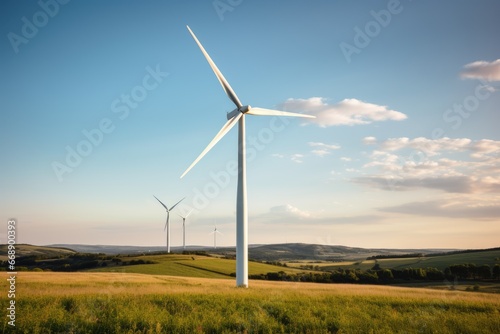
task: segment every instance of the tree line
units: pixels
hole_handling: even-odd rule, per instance
[[[249,278],[276,281],[311,282],[320,283],[349,283],[372,284],[386,284],[410,281],[439,281],[448,280],[452,281],[456,279],[467,280],[480,280],[495,279],[500,280],[500,265],[496,264],[493,268],[487,265],[477,266],[473,264],[450,265],[443,271],[436,268],[416,268],[394,269],[373,269],[365,271],[358,269],[338,269],[321,273],[317,272],[287,273],[283,271],[277,272],[270,272],[266,274],[250,275]]]

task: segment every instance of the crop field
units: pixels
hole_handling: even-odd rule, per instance
[[[410,267],[415,268],[424,268],[431,267],[443,270],[447,267],[453,264],[458,264],[473,263],[477,265],[481,265],[485,264],[493,267],[495,263],[500,263],[496,259],[500,259],[500,250],[445,255],[441,256],[429,257],[395,258],[372,260],[349,261],[341,262],[319,262],[319,263],[304,261],[286,263],[290,267],[299,267],[305,265],[309,265],[318,266],[326,270],[331,270],[340,268],[347,269],[353,269],[370,270],[377,262],[382,268],[401,269]]]
[[[129,261],[138,260],[144,260],[158,262],[154,264],[147,264],[128,266],[116,266],[93,269],[90,271],[105,272],[122,272],[152,274],[193,277],[210,278],[230,278],[230,275],[236,271],[236,264],[235,260],[210,257],[193,255],[171,254],[167,255],[158,255],[131,257],[125,258]],[[251,275],[282,271],[289,273],[304,272],[304,270],[300,270],[293,268],[288,268],[250,261],[249,264],[249,274]]]
[[[76,273],[22,272],[18,274],[16,297],[16,328],[19,333],[369,333],[500,333],[500,301],[497,294],[363,285],[335,284],[318,284],[283,282],[250,281],[250,289],[234,288],[235,280],[120,273],[80,272]],[[2,294],[0,299],[3,306],[8,302],[6,295]],[[2,330],[7,333],[6,322]]]

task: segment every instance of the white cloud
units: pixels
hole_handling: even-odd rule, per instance
[[[372,136],[368,136],[368,137],[363,138],[363,143],[366,145],[373,145],[377,143],[377,139],[376,138]]]
[[[438,155],[442,151],[463,151],[469,148],[472,141],[466,138],[451,139],[446,137],[438,139],[429,139],[422,137],[411,139],[404,137],[400,138],[391,138],[381,143],[381,148],[388,151],[395,151],[407,148],[410,148],[424,153],[429,156]]]
[[[281,159],[286,158],[290,158],[290,160],[296,163],[302,163],[303,161],[304,155],[298,153],[290,155],[285,155],[276,153],[271,155],[272,157]]]
[[[270,209],[270,213],[273,214],[277,214],[283,216],[299,218],[301,219],[305,218],[309,218],[313,215],[305,211],[303,211],[289,204],[284,204],[286,205],[275,206],[271,208]]]
[[[480,79],[490,81],[500,81],[500,59],[491,62],[483,61],[476,61],[465,65],[463,70],[461,73],[461,77],[467,79]]]
[[[345,99],[335,104],[329,104],[325,103],[325,99],[320,97],[313,97],[308,99],[295,99],[291,98],[284,102],[281,107],[285,110],[295,112],[304,112],[316,116],[316,118],[309,121],[317,124],[321,127],[325,127],[341,125],[351,125],[368,124],[377,121],[395,120],[398,121],[406,119],[406,115],[397,111],[388,109],[387,107],[365,102],[355,99]]]
[[[340,160],[345,162],[349,162],[352,161],[352,158],[348,157],[341,157]]]
[[[404,137],[399,138],[391,138],[379,143],[380,149],[384,151],[393,152],[406,149],[412,149],[418,152],[413,152],[414,155],[421,152],[430,157],[438,155],[447,152],[462,152],[469,151],[472,157],[479,158],[495,153],[500,153],[500,141],[496,141],[488,139],[473,141],[467,138],[457,138],[453,139],[446,137],[435,139],[430,139],[422,137],[411,139]],[[365,144],[371,144],[372,142],[371,137],[367,137],[363,140]]]
[[[338,145],[334,144],[327,144],[319,142],[308,142],[309,146],[313,147],[317,147],[317,149],[312,150],[311,153],[318,156],[322,157],[330,154],[332,150],[336,150],[342,148]]]
[[[487,139],[484,139],[477,141],[471,145],[470,150],[474,152],[471,157],[480,158],[481,158],[487,155],[495,153],[500,153],[500,141],[496,141]]]
[[[323,149],[318,149],[320,150],[312,150],[311,153],[313,153],[313,154],[321,157],[331,154],[331,152],[327,150]]]
[[[292,154],[294,155],[290,155],[292,156],[290,157],[292,161],[297,163],[301,163],[303,162],[302,158],[305,156],[302,154]]]
[[[379,143],[377,148],[369,155],[370,161],[363,166],[364,170],[368,169],[371,173],[352,179],[353,182],[380,189],[401,191],[426,188],[439,190],[451,193],[466,193],[473,194],[500,193],[500,141],[485,139],[473,141],[467,138],[452,139],[448,138],[433,139],[421,138],[410,139],[404,138],[393,138]],[[469,153],[469,158],[463,156],[455,157],[456,152]],[[408,152],[408,148],[414,150]]]
[[[342,147],[336,144],[327,144],[319,142],[308,142],[309,146],[315,147],[319,147],[324,149],[333,150],[339,149]]]
[[[378,215],[369,215],[371,214],[352,216],[324,216],[302,210],[290,204],[271,207],[268,212],[257,217],[258,220],[267,223],[275,223],[281,221],[288,223],[292,223],[301,224],[305,222],[309,225],[354,224],[372,224],[384,220],[384,218]]]
[[[496,92],[494,91],[498,91],[499,90],[494,87],[490,85],[484,85],[480,87],[482,88],[480,89],[483,89],[491,93]]]

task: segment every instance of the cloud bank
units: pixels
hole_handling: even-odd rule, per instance
[[[379,210],[384,212],[399,213],[421,216],[448,217],[462,219],[470,219],[491,220],[500,218],[500,206],[499,201],[486,203],[476,198],[472,200],[471,199],[461,198],[457,199],[451,198],[449,199],[442,199],[433,201],[413,202],[391,207],[380,208]]]
[[[316,116],[316,118],[309,121],[321,127],[325,127],[345,125],[356,125],[369,124],[374,122],[391,120],[400,121],[408,117],[404,114],[394,110],[388,109],[388,107],[365,102],[355,99],[345,99],[335,104],[330,104],[326,103],[324,98],[320,97],[313,97],[306,99],[297,99],[291,98],[284,102],[281,107],[284,110],[294,112],[304,112]]]
[[[420,138],[410,139],[405,137],[399,138],[392,138],[378,143],[374,137],[369,137],[364,140],[365,144],[378,145],[369,155],[370,161],[363,166],[365,175],[352,179],[353,182],[379,189],[401,191],[421,189],[431,189],[443,191],[449,193],[462,193],[473,194],[500,193],[500,141],[485,139],[473,141],[467,138],[444,138],[436,139]]]

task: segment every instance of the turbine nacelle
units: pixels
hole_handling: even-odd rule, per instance
[[[232,111],[228,113],[227,114],[227,119],[229,120],[236,116],[239,112],[240,113],[244,114],[250,111],[252,107],[249,105],[245,105],[247,106],[242,106],[238,108],[237,108]]]

